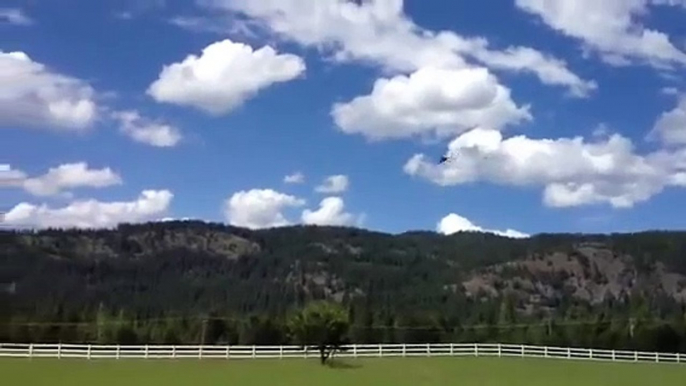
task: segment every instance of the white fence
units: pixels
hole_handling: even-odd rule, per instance
[[[134,346],[114,345],[33,344],[0,344],[0,358],[61,358],[96,359],[269,359],[296,358],[314,358],[318,356],[317,351],[303,349],[297,346],[235,346],[143,345]],[[672,363],[686,363],[686,354],[678,354],[592,349],[571,348],[502,344],[383,344],[367,345],[361,344],[345,346],[345,351],[337,353],[337,357],[352,358],[385,357],[409,357],[470,356],[546,358],[554,358],[583,360]]]

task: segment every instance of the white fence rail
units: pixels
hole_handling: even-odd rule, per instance
[[[0,358],[51,358],[106,359],[267,359],[294,358],[314,358],[318,356],[317,351],[306,350],[298,346],[236,346],[144,345],[131,346],[121,345],[31,344],[0,344]],[[379,357],[409,357],[472,356],[546,358],[556,358],[578,360],[590,360],[624,362],[686,363],[686,354],[570,348],[504,344],[360,344],[345,346],[345,351],[337,353],[337,357],[352,358]]]

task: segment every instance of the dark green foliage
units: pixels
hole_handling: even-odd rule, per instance
[[[321,364],[325,364],[341,347],[348,342],[346,338],[349,326],[348,316],[345,308],[336,303],[328,301],[315,301],[307,305],[301,310],[295,313],[288,321],[288,330],[294,343],[298,344],[304,347],[313,348],[320,352]]]
[[[672,287],[673,277],[684,279],[686,274],[686,232],[655,232],[603,235],[539,235],[522,241],[480,233],[461,233],[445,236],[430,232],[411,232],[393,235],[352,228],[298,226],[255,231],[194,221],[124,225],[112,230],[49,230],[38,232],[0,232],[0,341],[27,342],[173,343],[214,344],[272,344],[293,343],[287,324],[291,311],[320,300],[333,301],[345,308],[350,327],[346,337],[357,343],[436,342],[517,342],[615,348],[686,350],[686,330],[682,286]],[[492,290],[485,284],[468,294],[466,282],[482,283],[492,278]],[[606,261],[587,251],[590,247],[606,254]],[[620,273],[607,269],[622,260]],[[553,253],[563,254],[561,259],[548,258]],[[619,288],[622,292],[616,296],[608,291]]]

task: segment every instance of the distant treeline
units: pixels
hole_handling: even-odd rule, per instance
[[[351,343],[501,343],[544,345],[553,346],[671,352],[686,352],[686,322],[683,318],[670,320],[622,318],[601,315],[587,320],[558,320],[552,319],[541,322],[502,323],[466,325],[445,325],[449,321],[418,317],[378,320],[374,317],[360,318],[350,325],[347,337]],[[59,343],[140,344],[270,345],[293,344],[284,317],[257,316],[244,318],[212,316],[180,317],[166,317],[154,319],[131,319],[124,313],[113,315],[101,310],[95,320],[80,320],[76,317],[57,322],[32,322],[15,319],[0,326],[0,341],[10,343]]]

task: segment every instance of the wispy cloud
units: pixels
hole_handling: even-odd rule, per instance
[[[114,17],[123,20],[130,20],[137,16],[145,13],[149,11],[159,10],[165,8],[167,5],[167,0],[129,0],[128,5],[124,7],[124,9],[114,14]]]
[[[5,23],[9,24],[16,25],[26,26],[34,24],[34,21],[24,13],[21,9],[15,8],[0,8],[0,23]]]
[[[256,38],[258,35],[259,26],[257,22],[253,20],[244,19],[236,17],[232,17],[229,23],[226,17],[206,16],[187,16],[179,15],[168,20],[168,23],[195,33],[204,33],[225,34],[231,36],[239,36],[249,38]]]
[[[118,19],[125,20],[130,20],[133,18],[133,14],[131,12],[127,11],[121,11],[123,12],[118,12],[114,14],[114,17]]]
[[[303,183],[305,179],[305,177],[303,173],[299,172],[295,172],[294,174],[288,175],[284,177],[284,183],[292,184],[296,184]]]
[[[216,22],[207,17],[191,16],[177,16],[169,19],[169,23],[178,27],[194,32],[226,33],[228,29],[224,23]]]

